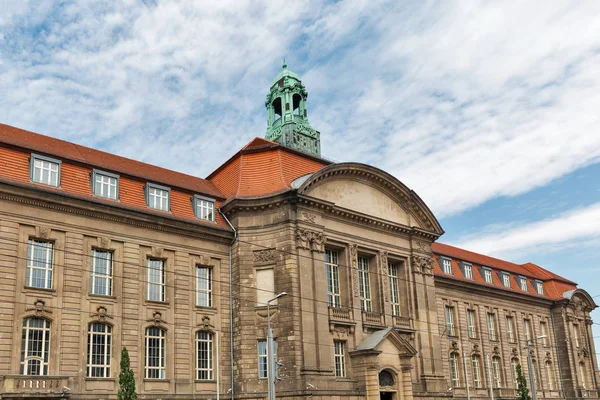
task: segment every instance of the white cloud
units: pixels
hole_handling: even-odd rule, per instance
[[[577,246],[579,250],[585,247],[598,246],[600,242],[600,202],[587,207],[567,212],[549,219],[534,222],[524,223],[519,225],[515,224],[507,228],[502,226],[490,229],[482,228],[482,234],[478,235],[474,234],[457,240],[457,246],[481,253],[504,257],[518,253],[539,253],[539,248],[552,249],[556,251]]]

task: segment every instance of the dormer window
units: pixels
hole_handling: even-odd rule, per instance
[[[510,288],[511,287],[510,280],[510,274],[506,272],[501,272],[502,282],[504,287]]]
[[[193,200],[194,206],[194,211],[196,218],[207,221],[214,222],[215,220],[215,200],[203,196],[195,195]]]
[[[492,270],[490,268],[484,267],[483,268],[483,277],[486,283],[493,284]]]
[[[536,290],[538,294],[543,295],[544,295],[544,289],[543,282],[538,280],[535,281],[536,286]]]
[[[168,212],[170,211],[170,188],[150,183],[146,184],[146,197],[147,207]]]
[[[460,267],[462,271],[465,278],[469,279],[473,279],[473,269],[471,264],[469,263],[461,262],[460,265]]]
[[[519,280],[520,289],[523,291],[528,291],[528,287],[527,280],[525,277],[520,277]]]
[[[30,160],[30,178],[32,182],[39,183],[55,187],[60,187],[60,169],[61,161],[51,158],[35,154],[32,154]]]
[[[92,190],[94,195],[96,196],[113,200],[118,200],[118,193],[119,175],[114,174],[94,169],[92,172]]]
[[[442,269],[445,274],[452,274],[452,264],[451,259],[447,258],[441,258],[442,264]]]

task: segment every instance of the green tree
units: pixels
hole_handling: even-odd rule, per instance
[[[525,378],[522,372],[522,368],[520,364],[517,364],[516,368],[517,376],[517,382],[518,386],[517,391],[517,399],[520,400],[531,400],[527,386],[527,383]]]
[[[121,354],[121,360],[120,365],[121,371],[119,375],[119,383],[118,400],[137,400],[137,396],[135,387],[136,385],[133,371],[130,367],[130,361],[127,349],[123,346]]]

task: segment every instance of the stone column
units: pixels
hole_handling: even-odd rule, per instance
[[[400,379],[401,379],[402,400],[413,400],[413,396],[411,376],[411,371],[412,367],[410,359],[404,359],[401,368],[401,375]]]

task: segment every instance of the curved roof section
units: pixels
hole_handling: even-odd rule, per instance
[[[343,176],[351,176],[356,179],[363,179],[376,186],[393,198],[425,228],[435,232],[438,236],[444,233],[443,229],[437,219],[428,207],[417,194],[392,175],[378,168],[366,164],[349,162],[351,163],[335,163],[319,170],[306,179],[298,189],[298,193],[305,193],[324,180],[333,179]]]

